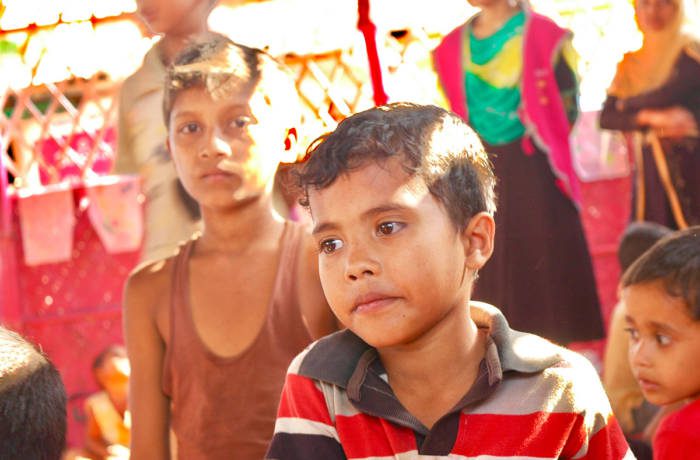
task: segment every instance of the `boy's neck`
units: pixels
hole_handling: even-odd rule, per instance
[[[379,356],[387,372],[389,383],[404,407],[429,428],[441,417],[454,407],[471,387],[478,374],[480,363],[485,355],[487,335],[478,329],[466,310],[458,308],[449,314],[444,320],[425,336],[410,344],[388,349],[378,349]]]
[[[222,210],[202,209],[203,230],[196,249],[202,253],[211,251],[216,252],[239,253],[254,246],[256,242],[263,242],[271,238],[278,238],[279,230],[285,221],[272,209],[271,198],[268,194],[232,209]]]

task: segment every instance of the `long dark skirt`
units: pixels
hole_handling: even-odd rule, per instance
[[[535,333],[551,340],[564,344],[574,341],[587,341],[604,337],[604,329],[592,266],[578,211],[572,203],[557,186],[545,155],[538,151],[529,156],[522,152],[519,141],[508,145],[486,147],[491,156],[498,179],[498,209],[495,217],[496,223],[495,251],[491,259],[480,272],[472,299],[486,301],[500,308],[514,329]]]
[[[685,219],[689,225],[700,225],[700,140],[690,138],[674,142],[664,139],[662,143],[669,172],[681,206]],[[675,230],[678,226],[675,220],[650,147],[646,145],[643,149],[645,197],[645,212],[643,220],[659,223]],[[632,213],[636,212],[633,200]],[[634,199],[636,201],[636,189]]]

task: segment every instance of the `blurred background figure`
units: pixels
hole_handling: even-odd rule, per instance
[[[635,19],[644,39],[640,50],[625,54],[617,69],[601,114],[600,123],[602,128],[632,132],[631,140],[635,154],[636,173],[633,209],[633,217],[639,220],[654,221],[672,228],[681,228],[700,223],[700,140],[699,136],[700,114],[700,42],[682,31],[684,16],[683,2],[679,0],[635,0]]]
[[[85,402],[86,426],[85,444],[81,450],[75,450],[67,453],[63,460],[76,459],[107,460],[129,459],[130,430],[131,426],[130,414],[127,408],[130,367],[125,347],[121,345],[111,345],[106,348],[95,358],[92,368],[93,375],[101,390],[87,398]]]
[[[66,395],[63,383],[57,370],[48,358],[32,344],[18,334],[0,326],[0,457],[4,460],[56,460],[60,458],[65,444],[66,426]]]
[[[175,168],[165,145],[167,135],[162,112],[163,84],[167,67],[175,56],[187,43],[190,37],[208,30],[207,19],[217,0],[137,0],[139,16],[153,33],[163,36],[146,54],[142,65],[134,74],[125,80],[120,93],[117,154],[115,174],[139,174],[143,179],[143,189],[145,196],[145,236],[141,260],[158,260],[172,255],[183,240],[187,240],[199,227],[199,208],[184,190],[179,182]]]
[[[580,196],[579,184],[574,172],[569,145],[569,132],[578,112],[575,66],[576,54],[571,44],[571,34],[548,18],[532,11],[527,2],[508,0],[469,0],[470,4],[481,9],[467,23],[448,34],[435,51],[435,65],[452,110],[464,117],[483,139],[498,178],[498,211],[495,217],[497,227],[494,255],[480,273],[473,297],[500,306],[513,328],[537,334],[564,344],[599,339],[605,335],[591,262],[579,214]]]

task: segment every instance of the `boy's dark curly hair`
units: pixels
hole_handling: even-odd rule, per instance
[[[299,182],[303,192],[302,205],[308,206],[308,193],[310,188],[318,190],[328,187],[341,175],[363,166],[370,161],[382,162],[393,157],[399,157],[406,172],[423,178],[430,191],[445,207],[452,222],[458,228],[464,228],[472,216],[483,211],[494,213],[496,208],[494,187],[496,182],[491,163],[476,133],[456,115],[436,106],[407,103],[394,103],[374,108],[353,115],[342,121],[333,132],[320,137],[310,145],[307,154],[308,160],[298,174]]]

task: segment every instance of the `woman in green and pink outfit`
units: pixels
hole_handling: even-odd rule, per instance
[[[569,33],[547,18],[531,11],[526,3],[509,0],[469,0],[481,11],[466,23],[447,35],[434,54],[435,66],[452,110],[464,117],[479,134],[491,156],[499,180],[496,243],[493,257],[482,271],[473,297],[500,306],[512,327],[541,335],[561,343],[599,339],[604,333],[592,266],[579,216],[580,190],[573,170],[568,138],[570,129],[577,115],[577,83],[574,68],[575,57]]]

